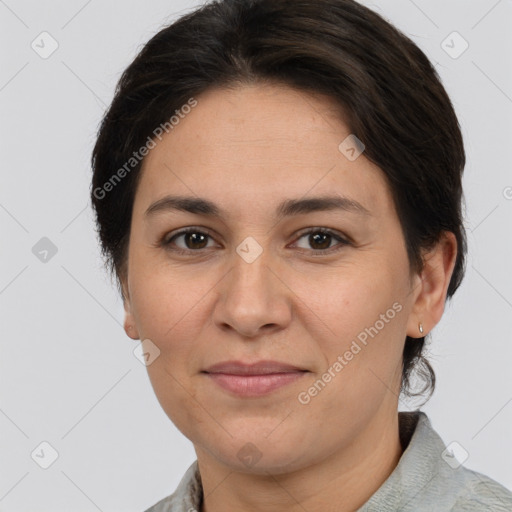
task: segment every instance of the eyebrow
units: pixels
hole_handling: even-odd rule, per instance
[[[340,210],[367,216],[372,216],[371,212],[360,203],[350,198],[337,195],[333,196],[321,196],[303,199],[288,199],[279,204],[276,210],[275,217],[279,220],[285,217],[322,211]],[[220,207],[211,201],[201,197],[173,196],[168,195],[151,204],[146,210],[144,215],[148,217],[158,213],[170,211],[180,211],[207,216],[222,218],[226,218],[230,215]]]

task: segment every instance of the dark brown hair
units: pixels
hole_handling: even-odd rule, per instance
[[[185,15],[153,36],[121,76],[113,100],[102,121],[92,155],[93,174],[91,196],[103,253],[111,273],[116,275],[119,289],[122,294],[121,279],[125,275],[132,209],[142,161],[132,159],[135,152],[155,138],[155,127],[169,125],[169,117],[207,89],[257,83],[280,83],[308,92],[326,94],[348,115],[343,121],[366,146],[364,155],[382,169],[390,188],[404,234],[411,270],[418,273],[423,267],[422,251],[433,247],[444,230],[454,232],[458,246],[456,263],[447,294],[450,299],[464,276],[466,244],[461,208],[463,199],[461,179],[465,163],[465,153],[459,124],[450,100],[435,69],[424,54],[411,40],[376,13],[352,0],[219,0],[210,2]],[[434,391],[435,375],[423,352],[425,338],[407,338],[403,354],[401,391],[408,396],[420,395],[427,390]],[[426,382],[420,392],[411,391],[412,370]]]

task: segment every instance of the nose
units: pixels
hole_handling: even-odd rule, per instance
[[[224,330],[233,330],[245,337],[255,337],[284,329],[290,324],[292,313],[292,300],[293,294],[283,281],[277,269],[272,267],[263,255],[249,263],[235,253],[232,270],[219,283],[217,287],[219,294],[213,313],[213,321],[220,328]]]

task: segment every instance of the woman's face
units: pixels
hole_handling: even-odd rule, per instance
[[[401,374],[401,357],[406,336],[419,337],[414,304],[420,290],[416,274],[411,278],[402,231],[382,171],[368,160],[349,139],[339,148],[351,131],[335,115],[336,108],[328,99],[276,86],[261,85],[228,90],[212,90],[197,98],[198,104],[147,155],[134,203],[125,286],[126,330],[134,339],[149,340],[151,359],[147,367],[156,395],[167,415],[199,451],[238,471],[286,471],[308,466],[352,445],[365,428],[379,428],[396,413]],[[260,395],[240,394],[222,387],[204,370],[217,363],[231,361],[250,363],[269,359],[303,369],[285,385]],[[177,196],[214,203],[218,216],[198,207],[192,212],[173,208],[167,196]],[[334,198],[346,207],[315,208],[314,198]],[[193,227],[191,234],[178,233]]]

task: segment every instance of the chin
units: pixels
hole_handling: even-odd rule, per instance
[[[244,429],[238,431],[235,439],[225,438],[218,440],[218,444],[212,446],[211,436],[203,446],[208,446],[208,451],[212,454],[224,465],[228,467],[233,471],[254,474],[285,474],[308,466],[315,461],[307,460],[304,454],[298,451],[297,447],[303,446],[299,439],[287,434],[284,439],[272,433],[272,429],[267,428],[260,435],[252,428],[247,428],[247,435],[244,435]]]

